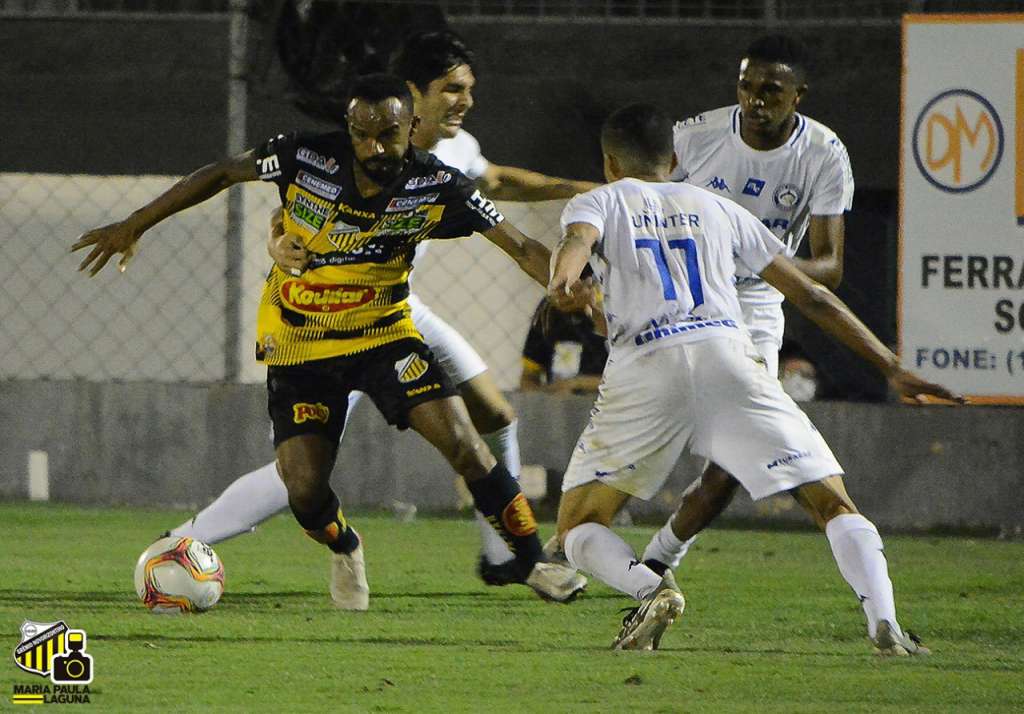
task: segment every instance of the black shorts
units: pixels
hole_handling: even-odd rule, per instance
[[[438,399],[454,396],[456,392],[425,343],[416,339],[403,339],[361,353],[312,361],[290,366],[268,366],[268,408],[273,423],[275,447],[291,437],[307,434],[321,434],[333,444],[339,440],[344,427],[349,393],[356,390],[366,393],[374,402],[389,424],[405,430],[408,426],[408,412],[419,404]]]

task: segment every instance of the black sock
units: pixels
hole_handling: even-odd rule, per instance
[[[341,510],[339,501],[335,493],[331,489],[328,499],[318,508],[311,511],[303,511],[290,504],[293,514],[308,536],[317,541],[326,545],[333,551],[338,553],[347,554],[355,550],[360,544],[359,537],[347,523]]]
[[[544,560],[542,546],[537,535],[537,524],[530,505],[522,493],[518,483],[500,463],[484,478],[466,484],[473,497],[476,507],[498,531],[513,552],[520,573],[525,578],[538,562]]]

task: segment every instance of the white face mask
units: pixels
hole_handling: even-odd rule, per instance
[[[795,371],[789,371],[783,373],[780,379],[783,389],[793,400],[798,402],[814,400],[817,390],[817,384],[815,379]]]

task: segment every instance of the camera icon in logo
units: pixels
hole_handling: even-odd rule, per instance
[[[93,678],[93,660],[92,656],[84,652],[86,644],[86,633],[82,630],[68,630],[66,639],[67,653],[53,656],[52,663],[51,681],[57,684],[90,684]]]

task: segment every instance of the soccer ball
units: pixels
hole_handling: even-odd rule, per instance
[[[211,547],[202,542],[185,537],[165,537],[156,541],[140,555],[135,568],[134,579],[136,592],[145,606],[155,613],[172,614],[187,612],[200,612],[211,609],[218,601],[223,593],[224,569],[220,560]]]

